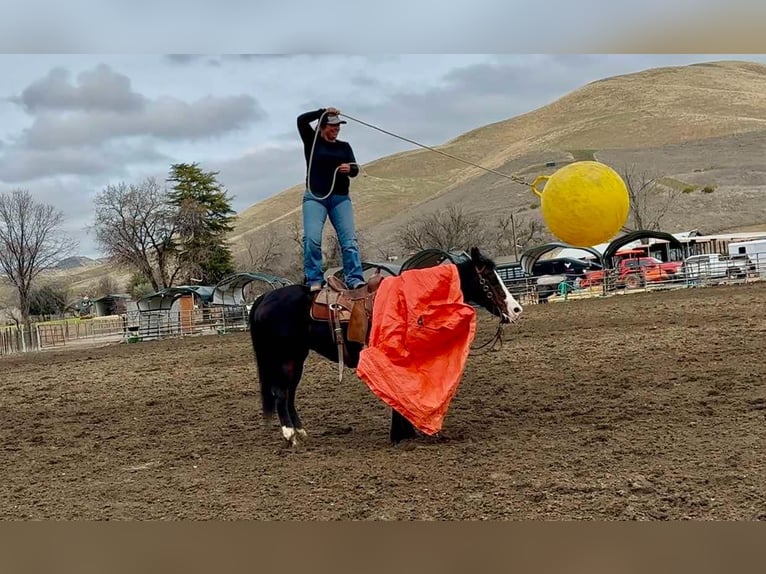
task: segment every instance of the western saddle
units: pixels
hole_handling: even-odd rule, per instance
[[[371,276],[367,283],[357,288],[349,289],[342,280],[334,276],[328,278],[327,285],[317,292],[312,302],[310,313],[311,318],[317,321],[326,321],[331,327],[334,341],[338,347],[339,365],[339,375],[342,379],[343,360],[349,361],[343,335],[342,327],[346,325],[346,340],[364,345],[367,342],[376,292],[383,278],[379,270]]]

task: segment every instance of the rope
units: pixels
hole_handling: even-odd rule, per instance
[[[344,113],[340,113],[339,115],[366,126],[391,136],[428,150],[483,170],[511,180],[516,183],[531,187],[532,184],[529,183],[522,178],[511,174],[506,174],[490,168],[485,167],[470,161],[394,133]],[[320,128],[323,117],[328,113],[325,110],[321,115],[317,123],[308,162],[307,171],[307,189],[312,196],[319,200],[323,200],[329,197],[333,192],[336,179],[339,167],[335,168],[330,188],[326,195],[320,197],[316,195],[311,191],[310,182],[311,169],[316,142],[320,132]],[[356,165],[360,172],[364,172],[362,166],[358,163],[353,162],[349,165]]]
[[[386,134],[423,148],[478,168],[491,173],[504,177],[522,185],[530,186],[532,185],[518,176],[506,174],[480,165],[461,158],[432,147],[398,135],[368,123],[348,115],[341,113],[339,114],[349,119]]]
[[[320,197],[314,194],[310,187],[311,180],[310,176],[315,146],[320,130],[322,120],[327,113],[327,110],[320,115],[317,123],[307,166],[307,183],[306,187],[309,193],[317,200],[321,201],[332,195],[338,171],[340,166],[336,167],[333,173],[333,178],[328,193],[325,195]],[[363,167],[359,163],[353,162],[349,162],[349,165],[355,165],[363,173]]]
[[[334,188],[335,176],[338,168],[336,168],[333,178],[333,182],[326,196],[320,197],[316,196],[311,190],[311,169],[316,141],[320,132],[320,128],[322,120],[327,113],[327,110],[320,115],[317,123],[308,162],[307,169],[306,187],[309,193],[317,199],[320,200],[324,200],[332,194]]]

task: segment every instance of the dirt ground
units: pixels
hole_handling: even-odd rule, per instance
[[[0,520],[63,519],[131,520],[154,519],[365,520],[464,519],[629,520],[701,519],[766,520],[766,283],[746,285],[636,294],[527,307],[523,321],[508,328],[501,351],[471,357],[458,393],[450,406],[441,440],[424,437],[394,448],[388,442],[389,411],[350,370],[339,385],[334,364],[312,354],[299,390],[298,405],[312,441],[296,450],[283,447],[276,422],[262,423],[252,354],[247,332],[0,358]],[[482,311],[480,343],[495,323]]]

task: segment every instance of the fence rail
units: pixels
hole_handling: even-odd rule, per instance
[[[210,334],[247,329],[247,307],[226,307],[222,306],[185,311],[167,310],[142,312],[134,311],[119,315],[80,320],[65,320],[33,324],[30,328],[20,327],[0,327],[0,356],[31,351],[42,351],[66,347],[124,342],[129,343],[179,336]]]
[[[766,280],[766,253],[749,254],[750,264],[734,266],[725,263],[689,265],[684,267],[676,274],[660,273],[655,270],[649,272],[638,270],[628,273],[622,272],[617,268],[603,270],[597,280],[588,284],[573,276],[564,280],[564,276],[558,276],[561,282],[544,283],[551,278],[539,277],[513,277],[503,278],[510,292],[523,304],[547,303],[549,299],[559,300],[558,294],[563,298],[576,297],[602,296],[620,293],[708,286],[726,284],[739,284]]]

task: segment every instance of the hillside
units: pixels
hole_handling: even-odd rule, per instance
[[[766,66],[749,62],[727,61],[678,67],[657,68],[595,81],[535,111],[470,131],[439,147],[444,152],[504,173],[519,175],[531,182],[538,174],[551,173],[569,161],[594,158],[617,168],[633,164],[637,170],[650,172],[677,186],[698,189],[679,198],[665,220],[665,231],[677,231],[695,228],[711,233],[766,224],[766,168],[762,162],[766,144]],[[363,166],[362,174],[352,183],[357,225],[371,259],[376,257],[374,246],[390,243],[392,237],[405,223],[451,204],[489,218],[513,213],[528,217],[538,217],[537,199],[524,185],[421,148],[377,159]],[[294,249],[287,229],[299,221],[301,185],[296,185],[256,204],[240,213],[231,240],[235,254],[242,253],[250,241],[261,243],[268,236],[280,238],[283,253]],[[87,267],[89,279],[97,268],[104,272],[108,266]],[[704,194],[697,190],[710,185],[716,192]],[[85,284],[72,269],[66,276]],[[546,162],[557,162],[554,168],[545,168]]]
[[[72,256],[58,262],[58,264],[53,268],[58,271],[63,271],[81,268],[100,264],[99,261],[83,256]]]

